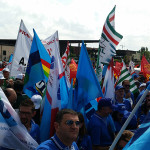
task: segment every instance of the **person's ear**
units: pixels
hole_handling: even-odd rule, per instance
[[[34,110],[32,114],[32,116],[33,118],[36,114],[36,110]]]
[[[59,123],[58,122],[54,122],[54,127],[56,132],[59,127]]]

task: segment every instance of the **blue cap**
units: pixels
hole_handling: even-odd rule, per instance
[[[117,85],[115,89],[115,91],[120,90],[118,89],[123,89],[125,88],[121,85]]]
[[[110,98],[104,98],[100,99],[100,101],[98,103],[98,108],[107,107],[111,107],[112,109],[112,105],[113,106]]]
[[[115,106],[115,111],[117,111],[122,114],[124,115],[128,113],[128,110],[127,112],[126,108],[124,104],[118,104],[116,105]]]

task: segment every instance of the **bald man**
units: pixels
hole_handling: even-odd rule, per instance
[[[12,88],[8,88],[4,89],[4,92],[9,101],[12,106],[14,106],[12,105],[16,102],[17,98],[17,95],[14,89]]]

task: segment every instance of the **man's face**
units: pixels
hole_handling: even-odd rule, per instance
[[[101,112],[103,113],[103,117],[107,117],[108,115],[112,113],[112,108],[108,107],[102,107]]]
[[[119,98],[123,98],[124,96],[124,89],[120,89],[115,92],[116,93],[116,97]]]
[[[55,121],[55,127],[56,133],[58,137],[62,137],[67,140],[69,141],[73,141],[72,142],[76,140],[79,132],[79,124],[77,126],[76,123],[79,123],[79,120],[78,116],[70,114],[64,114],[63,118],[61,122],[62,123],[56,123]],[[72,122],[73,120],[73,124],[71,125],[67,124],[67,122]]]
[[[4,78],[8,79],[9,77],[9,72],[7,71],[3,71]]]
[[[32,120],[33,114],[32,107],[20,106],[19,113],[20,119],[23,125],[24,123],[25,126],[31,123],[31,118]]]
[[[130,82],[129,81],[125,81],[123,85],[123,86],[127,92],[128,91],[130,90]]]

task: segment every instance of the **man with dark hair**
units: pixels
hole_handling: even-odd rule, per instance
[[[32,137],[34,139],[39,143],[40,143],[40,129],[38,125],[36,124],[35,123],[32,119],[34,117],[35,113],[34,109],[35,111],[35,108],[34,103],[29,99],[24,99],[26,100],[22,101],[19,107],[19,116],[22,123],[26,128],[27,129],[29,133]]]
[[[13,106],[14,109],[18,109],[21,102],[25,99],[23,95],[23,88],[24,84],[23,81],[19,80],[16,80],[14,83],[14,90],[15,90],[17,95],[17,99]]]
[[[91,118],[88,125],[88,132],[91,137],[93,148],[93,150],[108,150],[110,145],[111,145],[114,139],[115,131],[115,126],[113,121],[110,115],[110,114],[112,111],[112,104],[111,99],[107,98],[103,98],[99,101],[98,106],[98,110]]]
[[[135,103],[134,100],[134,95],[130,90],[130,81],[129,80],[124,80],[122,83],[123,88],[124,86],[124,98],[128,99],[130,101],[131,105],[131,106]]]
[[[42,143],[37,149],[38,150],[60,150],[64,149],[69,150],[78,150],[78,148],[75,142],[73,142],[77,140],[77,138],[79,131],[79,126],[80,122],[79,121],[78,114],[74,111],[70,109],[62,109],[57,113],[55,122],[54,123],[55,131],[56,131],[55,135],[48,140]]]

